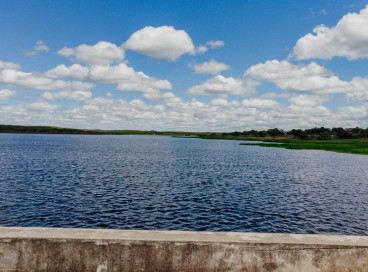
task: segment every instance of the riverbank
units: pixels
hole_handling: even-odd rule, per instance
[[[368,139],[364,138],[365,139],[356,139],[348,140],[344,139],[338,140],[287,140],[273,139],[263,140],[258,143],[242,143],[239,145],[254,145],[266,147],[271,147],[291,149],[318,150],[330,151],[342,153],[359,154],[364,155],[368,155]],[[267,140],[267,143],[263,142]]]

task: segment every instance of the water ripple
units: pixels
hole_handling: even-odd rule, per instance
[[[237,141],[218,141],[149,136],[45,135],[0,134],[0,226],[26,226],[143,229],[191,230],[204,231],[237,231],[299,233],[314,233],[368,235],[368,156],[364,156],[307,150],[289,150],[251,146],[239,146]]]

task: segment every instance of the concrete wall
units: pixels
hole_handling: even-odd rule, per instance
[[[5,228],[0,227],[0,271],[95,271],[99,272],[108,271],[236,271],[275,271],[279,272],[304,271],[320,271],[329,272],[350,271],[355,272],[368,271],[368,237],[282,234],[233,233],[215,232],[148,231],[96,230],[89,229]]]

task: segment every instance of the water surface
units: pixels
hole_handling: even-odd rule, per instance
[[[147,229],[174,230],[267,232],[292,233],[312,233],[368,235],[368,156],[309,150],[292,150],[254,146],[239,146],[239,141],[211,140],[157,136],[68,135],[0,134],[0,226],[27,226],[89,228]]]

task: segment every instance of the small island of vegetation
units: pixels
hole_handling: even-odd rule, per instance
[[[103,135],[166,135],[180,137],[192,137],[206,139],[248,140],[259,141],[255,143],[241,143],[241,145],[253,145],[292,149],[307,149],[331,151],[337,152],[368,155],[368,128],[364,129],[358,127],[354,128],[345,128],[339,127],[330,129],[322,127],[302,130],[303,129],[293,129],[289,131],[285,131],[277,128],[265,130],[250,130],[241,132],[237,131],[233,132],[191,132],[169,131],[157,131],[153,130],[149,131],[139,130],[101,130],[64,128],[48,126],[32,126],[10,125],[0,125],[0,133],[28,133],[51,134],[80,134]]]

